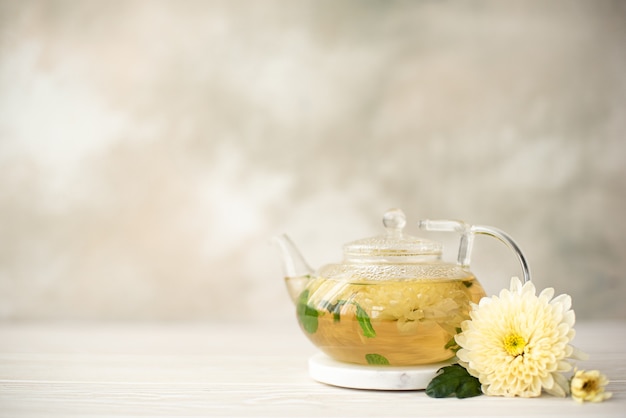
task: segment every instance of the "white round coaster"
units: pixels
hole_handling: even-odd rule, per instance
[[[314,380],[324,383],[345,388],[380,390],[424,390],[440,368],[447,366],[455,362],[455,358],[439,363],[415,366],[396,366],[362,365],[339,362],[322,353],[317,353],[309,359],[309,373]]]

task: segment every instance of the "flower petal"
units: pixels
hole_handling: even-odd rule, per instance
[[[550,388],[543,387],[545,391],[552,396],[563,397],[567,396],[569,392],[569,383],[567,379],[560,373],[551,373],[554,380],[554,385]]]

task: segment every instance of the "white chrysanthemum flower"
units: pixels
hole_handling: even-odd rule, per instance
[[[586,371],[582,370],[577,370],[571,380],[571,391],[572,397],[577,403],[590,402],[601,402],[612,397],[612,393],[608,392],[605,392],[605,387],[609,382],[606,376],[597,370]]]
[[[571,369],[569,359],[580,354],[570,345],[575,333],[574,329],[575,315],[571,309],[571,297],[563,294],[553,299],[554,289],[550,288],[544,290],[537,296],[535,286],[529,281],[523,285],[515,276],[511,281],[510,290],[504,288],[498,296],[482,298],[478,305],[472,303],[471,319],[462,323],[462,332],[455,337],[461,349],[456,354],[469,373],[481,380],[482,392],[488,395],[531,397],[540,396],[542,389],[556,396],[565,396],[569,390],[569,381],[560,373]]]

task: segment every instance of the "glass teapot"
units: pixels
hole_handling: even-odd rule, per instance
[[[524,282],[530,280],[529,268],[521,250],[507,234],[493,227],[469,225],[463,222],[446,220],[421,220],[419,228],[430,231],[448,231],[460,233],[461,237],[457,263],[442,261],[442,247],[440,243],[403,234],[406,221],[404,213],[398,209],[391,209],[384,214],[383,221],[386,234],[359,240],[343,245],[343,262],[326,265],[316,270],[310,268],[290,239],[285,234],[276,238],[282,255],[288,291],[295,304],[300,327],[313,344],[330,357],[341,362],[376,365],[408,366],[440,362],[454,357],[456,344],[453,337],[460,331],[460,323],[469,318],[470,302],[477,303],[486,293],[469,269],[473,240],[476,233],[497,237],[512,249],[521,263]]]

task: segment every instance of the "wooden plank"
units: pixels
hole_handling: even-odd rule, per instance
[[[578,324],[577,346],[591,354],[590,361],[581,363],[581,367],[602,369],[611,379],[610,389],[615,397],[606,403],[580,406],[571,400],[546,396],[536,399],[508,399],[483,396],[466,400],[429,398],[422,392],[385,392],[353,390],[328,386],[312,381],[307,374],[306,361],[315,351],[294,324],[7,324],[0,324],[0,417],[85,417],[142,416],[281,417],[392,416],[396,417],[429,416],[566,416],[623,417],[626,409],[626,323],[603,323]]]

